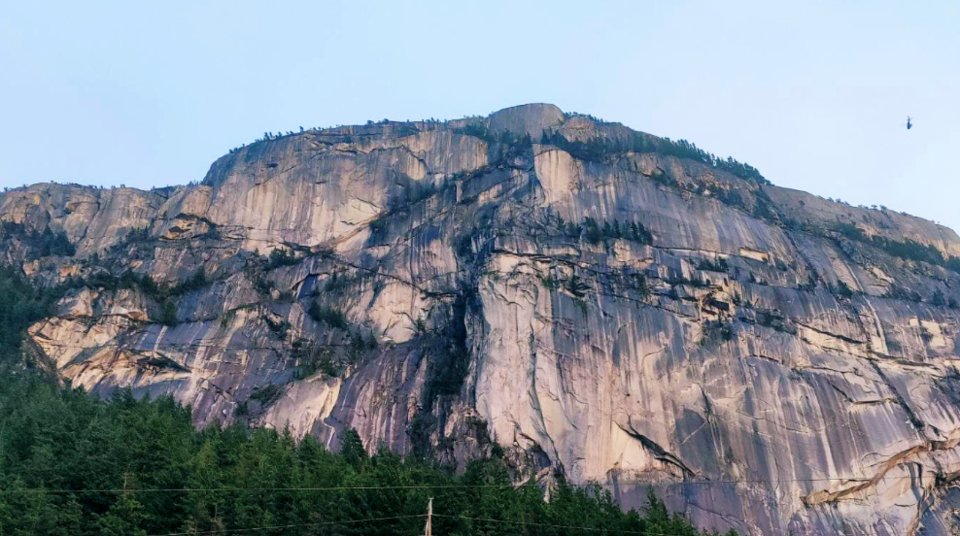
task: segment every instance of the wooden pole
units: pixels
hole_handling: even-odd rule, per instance
[[[425,536],[432,536],[432,504],[433,498],[428,498],[428,505],[427,518],[425,530]]]

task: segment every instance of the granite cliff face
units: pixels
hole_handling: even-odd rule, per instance
[[[960,238],[950,229],[893,211],[857,208],[769,184],[745,168],[705,160],[687,147],[542,104],[512,108],[481,118],[444,122],[382,123],[306,132],[258,142],[218,159],[200,185],[147,191],[40,184],[0,194],[3,258],[43,284],[72,283],[54,316],[31,327],[29,355],[64,379],[106,395],[120,386],[153,396],[168,393],[193,406],[198,424],[239,420],[319,436],[335,448],[339,431],[355,427],[371,450],[381,444],[403,453],[425,453],[456,465],[492,452],[511,458],[519,471],[547,481],[560,473],[573,482],[600,481],[626,506],[639,505],[649,484],[702,527],[756,534],[947,534],[954,528],[960,503],[960,375],[957,370],[960,278],[949,258],[960,255]],[[74,256],[37,256],[30,239],[46,229],[64,234],[77,250]]]

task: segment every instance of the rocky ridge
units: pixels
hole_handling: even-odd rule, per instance
[[[701,526],[753,534],[948,534],[956,522],[960,493],[953,485],[960,471],[960,376],[957,371],[960,237],[946,227],[892,211],[857,208],[770,184],[748,166],[704,157],[697,149],[539,103],[507,109],[485,117],[442,122],[387,122],[310,131],[252,143],[216,161],[200,185],[146,191],[40,184],[0,193],[4,259],[44,284],[69,286],[54,316],[30,327],[29,355],[67,381],[106,395],[121,386],[151,397],[168,393],[193,406],[198,425],[239,420],[319,436],[335,449],[339,432],[356,428],[370,450],[382,446],[455,464],[493,453],[511,458],[519,474],[604,484],[625,507],[640,504],[649,484]],[[64,236],[75,252],[40,246],[44,236]]]

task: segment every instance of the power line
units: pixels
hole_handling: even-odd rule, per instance
[[[423,518],[428,517],[427,513],[414,515],[392,516],[363,519],[277,525],[256,527],[223,529],[156,534],[151,536],[184,536],[218,534],[232,532],[249,532],[295,528],[339,525]],[[559,524],[543,523],[474,517],[459,515],[434,514],[433,517],[479,522],[494,523],[562,529],[627,534],[643,534],[651,536],[685,536],[681,533],[655,532],[647,530],[639,531],[621,529]],[[864,530],[856,534],[878,534],[874,531]],[[840,535],[854,536],[854,533],[836,533]],[[918,531],[913,534],[924,534],[926,531]]]
[[[418,515],[395,516],[354,520],[334,521],[311,523],[279,525],[245,528],[220,529],[205,531],[195,531],[170,533],[151,535],[149,536],[180,536],[201,535],[225,533],[244,532],[283,529],[302,527],[311,527],[359,523],[384,521],[405,519],[424,518],[426,514],[416,514]]]
[[[265,487],[261,488],[241,487],[193,488],[111,488],[89,489],[45,488],[16,488],[0,489],[0,493],[180,493],[203,492],[314,492],[347,491],[462,489],[516,489],[519,485],[509,484],[413,484],[409,485],[379,486],[336,486],[314,487]],[[873,479],[864,477],[854,478],[826,477],[822,478],[768,480],[760,479],[683,481],[677,482],[622,481],[617,484],[635,486],[671,486],[694,485],[765,484],[824,482],[870,483]],[[885,476],[882,481],[894,481],[919,478],[915,475]],[[582,485],[591,485],[588,481]]]
[[[552,524],[520,521],[503,520],[490,518],[479,518],[473,517],[438,514],[434,513],[434,517],[457,519],[472,521],[495,523],[510,524],[526,526],[535,526],[551,528],[579,530],[629,534],[643,534],[653,536],[684,536],[686,534],[676,533],[653,532],[648,530],[640,531],[623,530],[621,529]],[[877,532],[870,530],[864,530],[854,533],[836,532],[837,536],[859,536],[864,534],[877,535],[879,536]],[[924,534],[928,532],[920,530],[910,534]],[[703,534],[698,528],[697,534]],[[889,535],[894,533],[886,532],[885,534]]]
[[[60,489],[26,488],[0,490],[0,493],[34,492],[39,493],[47,492],[52,493],[180,493],[203,492],[268,492],[272,493],[287,492],[373,491],[378,490],[427,490],[453,488],[495,488],[514,489],[515,486],[508,484],[470,485],[440,484],[438,485],[409,485],[387,486],[341,486],[319,487],[286,487],[264,488],[225,487],[215,488],[137,488],[131,489],[117,488],[95,489]]]
[[[465,520],[472,521],[499,523],[527,526],[536,526],[563,529],[571,529],[591,531],[597,531],[618,533],[643,534],[661,536],[684,536],[676,533],[660,533],[645,531],[637,531],[603,528],[568,525],[538,523],[532,522],[518,521],[500,520],[489,518],[480,518],[439,514],[433,514],[434,517]]]

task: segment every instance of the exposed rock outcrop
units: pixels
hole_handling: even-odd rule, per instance
[[[82,280],[60,301],[56,315],[30,328],[31,340],[62,378],[106,395],[120,386],[153,396],[168,393],[193,406],[198,424],[242,420],[317,435],[336,448],[339,431],[355,427],[369,447],[424,453],[458,464],[500,450],[527,476],[548,468],[575,482],[600,481],[626,506],[640,505],[649,484],[701,526],[753,534],[946,534],[955,528],[960,468],[960,375],[957,370],[960,279],[948,259],[960,254],[960,239],[951,229],[888,210],[856,208],[768,184],[756,175],[685,152],[652,136],[540,104],[510,108],[487,117],[446,122],[382,123],[306,132],[252,144],[218,160],[200,185],[148,191],[40,184],[0,194],[0,218],[8,257],[45,284]],[[29,237],[46,229],[63,234],[77,247],[75,256],[32,254]]]

